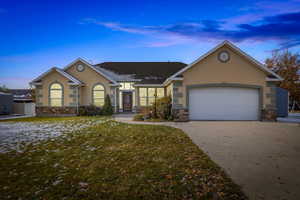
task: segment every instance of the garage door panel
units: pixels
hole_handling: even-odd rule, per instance
[[[191,120],[258,120],[259,97],[259,93],[258,89],[243,88],[219,87],[211,88],[197,88],[189,90],[189,111]]]

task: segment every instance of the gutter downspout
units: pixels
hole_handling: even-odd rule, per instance
[[[115,87],[115,113],[117,113],[117,87]]]

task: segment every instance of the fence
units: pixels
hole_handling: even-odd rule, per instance
[[[13,103],[13,113],[16,114],[35,115],[35,103]]]

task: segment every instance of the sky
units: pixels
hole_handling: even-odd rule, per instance
[[[0,0],[0,85],[4,85],[9,88],[28,88],[30,81],[54,66],[62,68],[77,58],[80,57],[93,64],[110,61],[177,61],[190,63],[224,40],[228,40],[261,62],[271,55],[272,50],[289,48],[292,52],[300,52],[300,0],[269,1],[241,0],[206,1],[194,0],[119,0],[76,1],[36,0]]]

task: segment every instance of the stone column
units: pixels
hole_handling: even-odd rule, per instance
[[[270,92],[266,93],[266,98],[268,98],[270,99],[270,103],[266,104],[264,109],[262,110],[261,115],[261,120],[264,121],[276,121],[277,115],[276,98],[276,83],[274,82],[267,82],[267,87],[268,87]]]
[[[173,84],[173,93],[172,91],[173,96],[172,97],[173,101],[172,110],[172,114],[174,118],[174,121],[179,122],[185,122],[189,120],[189,116],[188,109],[183,107],[183,92],[182,94],[183,88],[182,81],[174,81]]]

